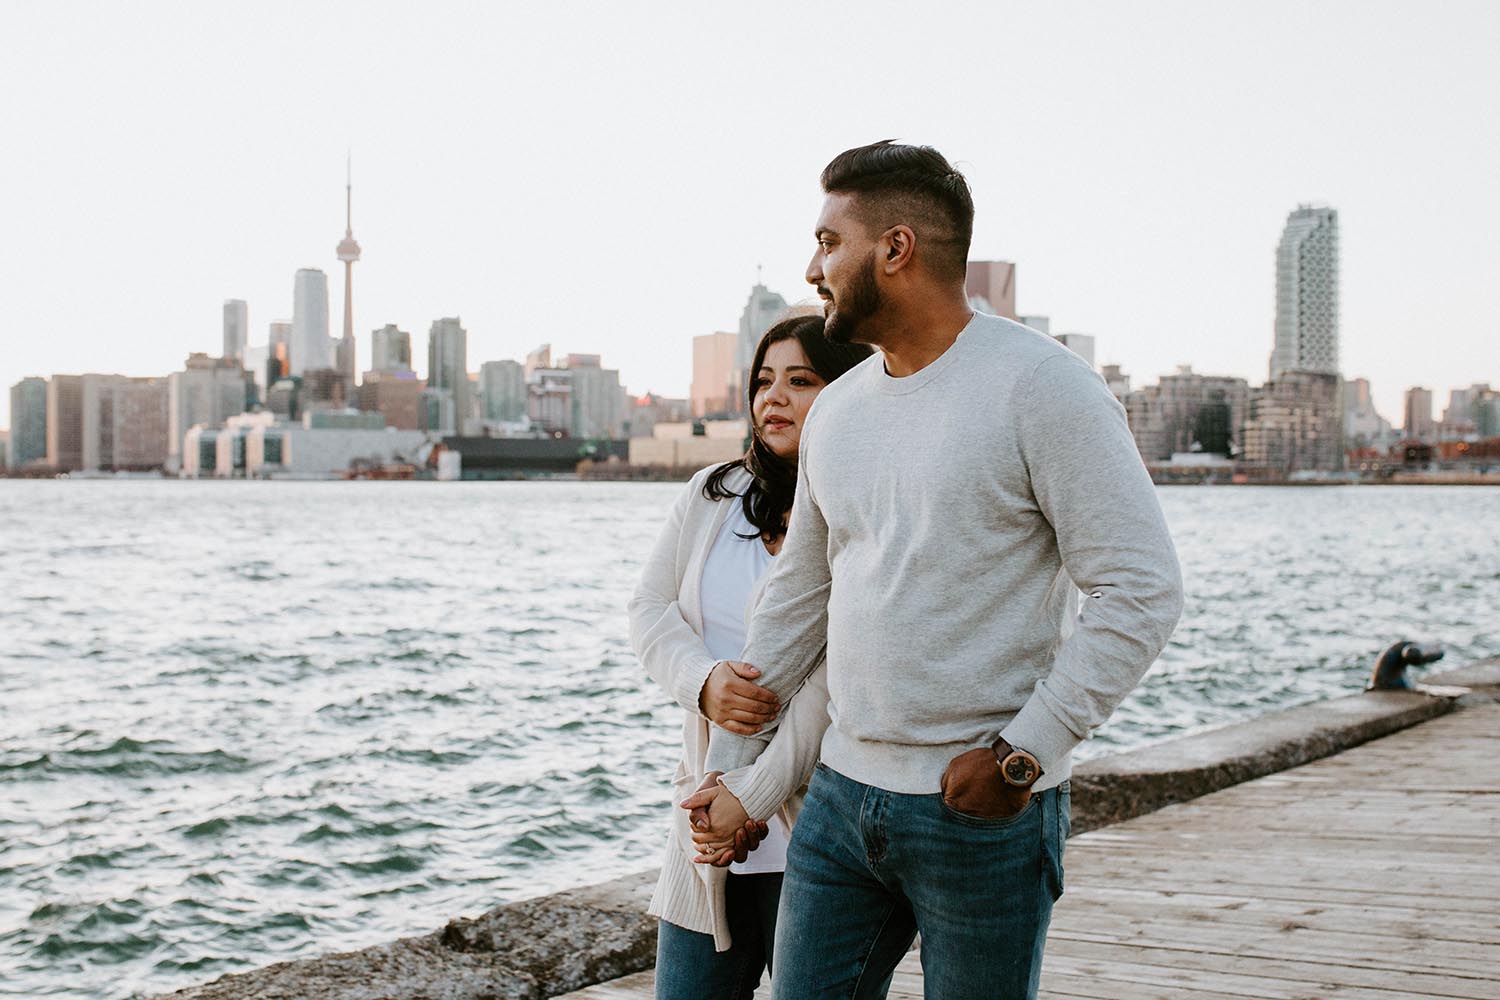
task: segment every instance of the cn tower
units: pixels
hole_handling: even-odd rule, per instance
[[[352,265],[360,259],[361,250],[352,233],[352,160],[346,163],[346,234],[336,248],[337,258],[344,263],[345,281],[343,334],[338,346],[337,368],[346,380],[347,389],[353,391],[357,374],[352,309]]]

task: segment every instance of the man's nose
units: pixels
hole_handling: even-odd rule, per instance
[[[822,283],[823,277],[820,260],[821,252],[816,250],[809,262],[805,275],[805,279],[808,283],[816,286]]]

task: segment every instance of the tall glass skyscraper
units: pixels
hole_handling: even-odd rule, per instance
[[[1339,243],[1337,210],[1303,204],[1289,215],[1277,250],[1275,343],[1269,366],[1269,378],[1275,380],[1289,370],[1339,375]]]
[[[453,422],[450,433],[463,434],[470,414],[470,387],[467,369],[467,334],[457,317],[436,319],[430,328],[429,341],[427,391],[448,393],[453,405]]]
[[[235,299],[225,300],[223,307],[223,342],[222,357],[230,359],[245,361],[248,343],[248,329],[247,306],[246,301]]]
[[[306,371],[331,368],[333,363],[329,334],[328,278],[321,269],[303,269],[296,271],[294,287],[294,309],[290,350],[290,374],[303,375]]]

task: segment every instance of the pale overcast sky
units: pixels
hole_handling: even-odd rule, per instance
[[[267,323],[291,316],[294,270],[319,266],[330,274],[331,330],[341,327],[344,152],[354,153],[356,330],[364,369],[371,330],[391,321],[412,333],[420,369],[432,320],[458,314],[469,332],[470,368],[551,342],[555,351],[600,353],[633,392],[687,393],[692,335],[734,328],[759,263],[766,283],[792,301],[803,297],[821,167],[840,149],[889,136],[936,145],[969,175],[978,209],[973,256],[1018,261],[1019,311],[1050,315],[1053,330],[1095,334],[1100,362],[1119,361],[1139,386],[1180,364],[1262,381],[1272,341],[1274,249],[1287,213],[1302,201],[1337,207],[1342,239],[1342,352],[1345,375],[1370,377],[1382,412],[1399,424],[1402,389],[1424,383],[1445,404],[1449,388],[1500,376],[1500,3],[1416,3],[770,3],[742,4],[80,3],[55,0],[0,7],[0,306],[5,312],[0,384],[58,372],[169,373],[193,350],[219,353],[222,300],[248,300],[252,345],[265,342]],[[0,394],[0,426],[8,425],[8,392]]]

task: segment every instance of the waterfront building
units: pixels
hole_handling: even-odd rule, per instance
[[[345,279],[343,329],[337,348],[334,367],[343,374],[349,388],[353,388],[357,381],[357,356],[353,318],[352,265],[360,259],[362,249],[352,236],[352,163],[346,163],[346,233],[336,248],[336,256],[344,265],[344,275]]]
[[[979,312],[1018,321],[1016,309],[1016,264],[1009,261],[971,261],[967,265],[965,288],[971,307]]]
[[[432,323],[429,334],[427,390],[434,393],[447,392],[451,400],[451,417],[445,412],[437,414],[444,421],[440,427],[427,427],[447,434],[464,434],[471,410],[470,383],[467,367],[467,333],[458,317],[437,319]]]
[[[1363,377],[1344,381],[1343,389],[1344,411],[1344,434],[1346,451],[1350,448],[1382,448],[1394,443],[1394,433],[1390,423],[1375,410],[1369,381]]]
[[[447,436],[456,435],[456,421],[454,395],[451,390],[435,388],[428,384],[419,392],[418,405],[419,428],[425,432]]]
[[[1476,429],[1476,436],[1481,440],[1500,438],[1500,392],[1486,390],[1473,403],[1473,417]]]
[[[1269,378],[1273,381],[1292,371],[1339,375],[1339,232],[1337,211],[1329,207],[1302,205],[1289,214],[1276,254],[1276,309],[1274,346],[1269,365]]]
[[[1078,333],[1063,333],[1055,336],[1055,340],[1084,359],[1092,369],[1095,365],[1095,336]]]
[[[1043,315],[1023,315],[1018,317],[1016,321],[1029,328],[1050,336],[1050,317]]]
[[[295,421],[300,419],[302,410],[301,405],[301,377],[288,375],[277,379],[267,390],[265,396],[265,406],[278,420]]]
[[[294,311],[290,336],[290,374],[301,375],[310,370],[331,368],[334,362],[330,349],[328,289],[326,273],[319,269],[305,268],[297,271],[294,282]]]
[[[166,468],[175,473],[181,466],[181,455],[186,431],[194,425],[200,424],[216,429],[229,417],[245,411],[253,379],[236,360],[211,357],[201,351],[189,354],[183,369],[168,376],[168,446]]]
[[[745,404],[739,394],[740,379],[737,358],[739,337],[736,333],[716,332],[693,337],[693,362],[690,395],[693,415],[699,417],[740,412]]]
[[[1405,407],[1403,429],[1403,436],[1406,440],[1427,443],[1436,442],[1436,427],[1433,417],[1433,395],[1431,390],[1423,387],[1410,387],[1405,394]]]
[[[517,423],[525,419],[527,404],[526,373],[522,364],[513,360],[505,359],[482,363],[479,374],[479,390],[482,418],[486,423]]]
[[[1229,376],[1202,375],[1192,371],[1191,366],[1181,365],[1175,374],[1162,376],[1157,384],[1127,394],[1125,401],[1128,422],[1143,460],[1149,463],[1167,461],[1174,455],[1194,452],[1230,456],[1238,451],[1250,399],[1250,387],[1245,379]]]
[[[412,359],[410,334],[401,330],[394,324],[387,324],[372,333],[372,354],[370,370],[378,372],[409,372],[413,370],[411,364]]]
[[[248,343],[248,321],[247,304],[244,300],[230,299],[223,303],[223,357],[244,362],[246,358]]]
[[[1338,471],[1344,464],[1342,379],[1330,373],[1292,371],[1252,392],[1244,432],[1243,460],[1283,474],[1313,471]]]
[[[627,408],[628,437],[651,437],[657,424],[687,422],[697,415],[690,399],[666,398],[649,392],[644,395],[629,400]]]
[[[299,423],[258,425],[247,428],[244,435],[244,468],[246,477],[254,478],[337,479],[356,466],[410,465],[420,467],[425,463],[427,435],[423,432],[374,427],[371,415],[309,414]],[[351,426],[327,426],[331,423],[349,422]]]
[[[82,375],[53,375],[47,382],[46,427],[46,465],[59,472],[72,472],[82,468],[83,427],[82,422]]]
[[[1450,391],[1449,401],[1444,410],[1437,432],[1439,440],[1465,440],[1474,436],[1477,432],[1476,405],[1491,390],[1488,383],[1475,383],[1466,388],[1455,388]]]
[[[551,344],[542,344],[527,354],[525,359],[524,370],[525,377],[529,382],[534,371],[538,369],[549,369],[553,367],[551,357]]]
[[[217,467],[217,440],[219,435],[226,432],[221,428],[212,428],[199,424],[191,427],[185,432],[180,452],[180,462],[179,475],[183,478],[196,478],[212,476]]]
[[[80,464],[82,470],[149,470],[163,468],[168,458],[169,414],[168,379],[156,377],[132,378],[119,375],[90,374],[82,376],[80,404],[81,413]]]
[[[625,394],[620,384],[618,370],[602,368],[598,355],[569,355],[565,360],[571,376],[570,409],[568,434],[575,437],[616,439],[623,437]]]
[[[736,359],[734,390],[730,395],[732,406],[730,412],[741,412],[743,408],[742,400],[747,382],[746,375],[761,337],[770,327],[788,314],[788,304],[782,296],[763,285],[758,278],[751,290],[741,314],[738,331],[738,355]]]
[[[359,410],[381,414],[387,426],[403,430],[419,430],[423,428],[421,402],[421,395],[427,384],[409,370],[375,370],[366,372],[356,394]]]
[[[749,428],[746,419],[727,419],[656,423],[649,437],[631,437],[629,444],[629,465],[675,469],[695,469],[740,458],[744,454]]]
[[[527,383],[528,391],[527,416],[532,426],[544,433],[556,436],[569,436],[572,432],[573,406],[573,370],[554,368],[535,368],[529,374]]]
[[[11,469],[18,470],[32,464],[44,464],[47,457],[47,403],[48,395],[47,380],[39,377],[25,377],[10,388],[10,438],[8,448],[8,464]]]

